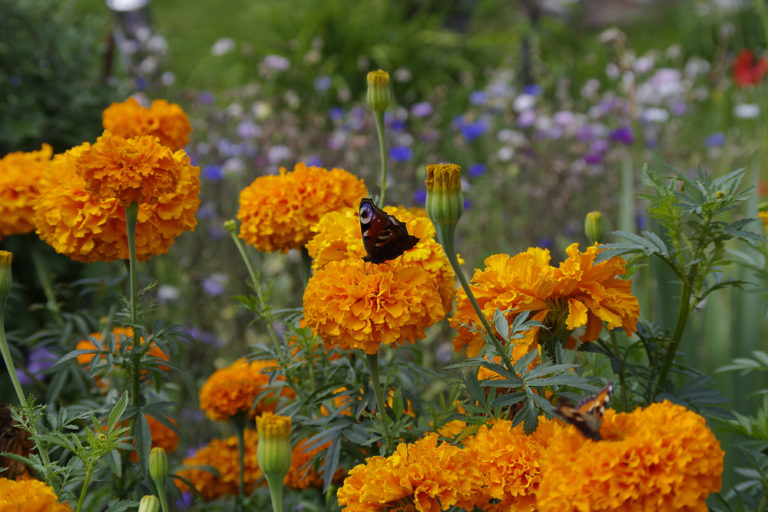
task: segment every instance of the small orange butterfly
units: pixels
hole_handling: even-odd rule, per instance
[[[558,406],[555,412],[566,421],[576,427],[585,437],[595,440],[601,440],[600,430],[606,406],[609,400],[611,392],[613,388],[611,381],[597,394],[589,397],[581,402],[575,407],[567,403],[563,403]]]

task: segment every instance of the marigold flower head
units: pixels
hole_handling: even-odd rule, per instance
[[[236,414],[242,412],[249,412],[249,417],[254,417],[265,411],[274,412],[279,396],[290,398],[295,394],[290,387],[284,386],[280,389],[261,398],[258,403],[253,404],[257,397],[269,387],[270,376],[267,370],[278,367],[274,361],[256,360],[250,362],[245,359],[239,359],[230,366],[216,371],[211,375],[202,387],[199,394],[201,408],[210,419],[217,421],[227,420]],[[283,378],[278,378],[279,382],[284,382]]]
[[[205,502],[229,495],[237,495],[238,489],[239,475],[237,437],[233,436],[226,439],[214,439],[207,445],[201,448],[192,456],[183,460],[183,466],[209,466],[215,469],[219,474],[196,468],[184,469],[178,472],[179,476],[189,480],[200,493]],[[244,477],[246,492],[250,493],[256,485],[264,485],[263,475],[257,461],[258,435],[254,429],[246,429],[244,435],[245,454],[244,467]]]
[[[82,262],[109,261],[128,258],[127,230],[124,210],[116,198],[97,199],[87,191],[85,181],[76,171],[77,163],[81,156],[90,150],[90,144],[85,143],[62,154],[55,156],[40,184],[40,193],[34,216],[38,235],[58,252]],[[183,231],[194,229],[197,221],[195,216],[200,202],[199,168],[190,165],[189,159],[182,151],[171,154],[179,166],[180,172],[175,190],[160,195],[155,203],[140,203],[136,231],[136,250],[138,259],[144,261],[152,256],[167,253],[174,241]]]
[[[532,435],[525,435],[522,423],[513,428],[511,421],[499,419],[493,421],[491,425],[484,425],[473,435],[464,439],[464,446],[475,466],[479,469],[483,479],[483,484],[474,498],[474,504],[481,509],[490,511],[527,512],[535,508],[536,494],[541,478],[541,458],[552,436]],[[539,423],[542,432],[551,430],[550,421],[540,416]],[[557,428],[562,428],[558,422],[554,422]]]
[[[396,216],[398,220],[406,225],[408,232],[420,240],[415,247],[390,262],[389,265],[395,267],[411,265],[421,267],[432,275],[437,285],[446,312],[452,309],[456,286],[454,273],[442,248],[435,238],[435,230],[425,211],[417,208],[410,209],[388,206],[383,208],[386,213]],[[324,215],[312,229],[315,234],[305,247],[312,259],[313,272],[324,266],[329,262],[350,259],[362,259],[366,254],[361,235],[357,209],[345,208]]]
[[[438,434],[432,433],[412,444],[400,443],[392,455],[386,458],[378,456],[368,458],[365,463],[353,468],[337,493],[339,503],[348,512],[375,512],[398,505],[409,506],[419,512],[437,512],[455,506],[472,510],[471,498],[482,485],[482,475],[467,451],[447,443],[438,443]]]
[[[705,502],[710,493],[720,491],[724,452],[703,417],[679,405],[666,401],[627,413],[617,413],[611,409],[606,410],[601,429],[602,442],[586,439],[573,425],[554,433],[542,461],[542,478],[537,494],[537,507],[541,512],[558,511],[615,511],[648,510],[680,511],[707,510]]]
[[[43,143],[41,150],[29,152],[13,152],[0,159],[0,240],[9,235],[27,233],[34,230],[34,208],[38,198],[40,180],[50,162],[53,152],[51,146]]]
[[[65,504],[57,502],[57,498],[52,488],[43,482],[32,479],[16,481],[0,477],[0,509],[4,512],[70,512],[71,508]]]
[[[585,233],[590,241],[598,243],[603,242],[603,238],[606,230],[606,222],[604,217],[600,211],[591,211],[585,215]]]
[[[312,236],[311,229],[325,213],[347,207],[357,206],[361,197],[367,194],[363,181],[348,172],[340,169],[327,170],[319,167],[309,167],[303,163],[298,163],[291,173],[282,168],[279,175],[261,176],[240,192],[238,218],[241,222],[240,237],[260,251],[278,251],[285,252],[303,247]]]
[[[579,253],[577,243],[567,247],[568,258],[557,267],[550,266],[550,253],[547,249],[533,248],[514,256],[502,254],[492,255],[485,260],[485,269],[476,271],[471,286],[477,301],[487,318],[492,318],[496,310],[507,311],[507,320],[511,323],[521,311],[531,311],[531,319],[556,328],[561,322],[568,331],[586,327],[580,340],[584,342],[593,341],[599,336],[604,322],[609,329],[621,327],[628,333],[634,332],[639,313],[638,301],[631,291],[631,281],[620,279],[625,273],[625,261],[618,256],[599,263],[593,262],[601,249],[594,245]],[[452,343],[457,351],[466,347],[468,356],[477,356],[484,343],[482,336],[461,325],[476,322],[475,312],[462,290],[458,292],[456,310],[450,323],[458,332]],[[534,344],[538,339],[538,328],[533,328],[517,343]]]
[[[127,138],[105,131],[91,147],[81,153],[76,163],[76,172],[83,178],[86,190],[97,199],[117,199],[118,203],[124,207],[136,203],[155,203],[162,195],[176,191],[184,166],[189,164],[180,159],[176,158],[173,151],[160,143],[157,137],[147,135]]]
[[[375,354],[381,344],[395,346],[423,338],[425,329],[443,318],[446,313],[438,287],[432,275],[418,266],[378,265],[367,264],[359,258],[330,262],[312,274],[304,293],[304,322],[315,334],[320,336],[327,348],[360,349],[369,354]]]
[[[441,243],[453,245],[453,238],[456,225],[463,212],[463,196],[461,186],[461,167],[454,164],[432,164],[427,166],[427,177],[425,181],[427,192],[426,207],[430,218],[436,227]]]
[[[391,99],[391,94],[389,86],[390,80],[390,76],[386,71],[380,70],[368,72],[366,78],[368,86],[367,93],[367,101],[371,109],[375,111],[385,111],[389,106]]]
[[[102,112],[103,128],[116,135],[127,138],[143,135],[152,135],[158,137],[161,143],[175,151],[183,148],[187,145],[192,128],[188,116],[178,104],[169,103],[165,100],[154,100],[149,108],[144,107],[134,98],[128,98],[125,102],[113,103]]]

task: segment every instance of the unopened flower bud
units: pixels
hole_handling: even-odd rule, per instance
[[[427,191],[426,206],[427,212],[436,229],[440,243],[445,244],[450,238],[452,242],[456,225],[463,212],[463,196],[461,188],[461,167],[454,164],[435,164],[427,166],[426,187]]]
[[[597,211],[588,212],[585,218],[585,233],[589,240],[594,243],[602,243],[606,228],[606,222],[601,212]]]
[[[5,301],[10,292],[12,281],[11,262],[12,264],[12,253],[4,250],[0,250],[0,312],[2,312],[2,308],[4,307]]]
[[[290,467],[292,450],[290,439],[291,429],[291,417],[276,415],[270,412],[266,412],[257,418],[258,438],[257,458],[259,466],[266,477],[277,479],[281,482]]]
[[[168,459],[166,451],[161,447],[155,447],[151,449],[149,459],[149,469],[150,475],[158,488],[158,492],[163,492],[165,480],[167,477],[169,471],[168,464]]]
[[[368,88],[367,91],[367,101],[372,110],[377,111],[385,111],[388,107],[391,100],[391,96],[389,84],[390,80],[389,74],[386,71],[380,70],[368,72],[367,77]]]
[[[156,496],[152,495],[144,495],[140,501],[138,509],[138,512],[158,512],[160,509],[160,501]]]
[[[225,221],[224,220],[223,226],[225,230],[231,233],[235,233],[237,229],[237,225],[235,220],[233,219],[229,219]]]

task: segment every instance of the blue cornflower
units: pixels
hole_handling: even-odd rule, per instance
[[[224,174],[222,166],[218,165],[210,164],[212,165],[207,165],[203,168],[202,175],[203,178],[210,181],[220,181],[224,178]]]
[[[471,165],[468,170],[469,175],[473,177],[477,177],[480,176],[485,173],[486,169],[486,168],[485,164],[481,163],[476,163],[472,165]]]
[[[410,147],[406,146],[395,146],[390,149],[389,155],[392,160],[396,162],[404,162],[408,161],[413,157],[413,153]]]

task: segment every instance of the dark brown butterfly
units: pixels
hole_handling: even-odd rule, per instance
[[[415,246],[419,239],[409,234],[405,225],[395,217],[388,214],[379,208],[368,198],[363,198],[360,203],[359,210],[359,217],[364,246],[368,256],[362,257],[364,261],[378,264],[396,258]]]
[[[596,395],[590,396],[584,400],[576,407],[569,404],[560,404],[557,408],[555,412],[566,421],[576,427],[585,437],[595,440],[601,440],[600,430],[606,406],[609,400],[610,394],[613,388],[611,381]]]

